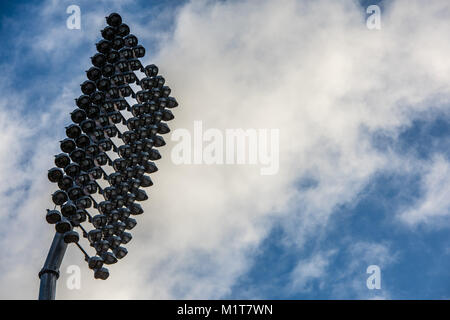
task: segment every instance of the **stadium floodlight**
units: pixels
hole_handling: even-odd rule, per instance
[[[131,241],[133,237],[128,231],[137,225],[136,219],[129,217],[145,213],[142,206],[137,203],[148,199],[147,193],[142,189],[152,186],[153,182],[149,175],[159,170],[153,161],[160,159],[161,155],[157,148],[166,144],[162,136],[170,131],[166,123],[174,118],[173,114],[168,108],[179,106],[174,97],[170,97],[170,89],[154,64],[143,67],[140,60],[147,51],[116,12],[105,18],[108,25],[101,32],[102,38],[95,43],[97,51],[91,58],[92,65],[86,71],[87,79],[80,85],[81,95],[75,99],[76,107],[70,114],[73,123],[65,127],[66,138],[60,141],[61,153],[54,157],[55,166],[48,171],[48,179],[59,187],[51,196],[54,208],[46,211],[46,222],[54,225],[56,232],[45,263],[39,275],[41,281],[39,299],[54,299],[59,269],[68,244],[73,243],[80,249],[88,266],[94,273],[94,278],[105,280],[111,275],[105,265],[111,265],[126,257],[129,251],[123,246]],[[87,239],[87,244],[95,250],[90,256],[81,245],[83,238]],[[137,85],[140,91],[135,92],[129,84]],[[124,125],[125,130],[121,129],[120,124]]]

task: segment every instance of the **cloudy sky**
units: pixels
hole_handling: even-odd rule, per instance
[[[193,131],[195,121],[201,121],[204,129],[212,128],[224,132],[228,129],[279,129],[279,171],[272,175],[260,175],[261,165],[244,164],[210,165],[205,164],[175,165],[170,153],[177,143],[167,136],[149,194],[128,249],[128,256],[109,268],[112,276],[106,281],[94,280],[77,247],[69,246],[62,268],[56,297],[64,299],[117,299],[224,298],[257,299],[450,299],[450,75],[450,4],[447,0],[337,1],[330,0],[194,1],[66,1],[1,1],[0,105],[0,299],[36,299],[39,285],[38,275],[55,230],[45,222],[45,210],[51,206],[50,194],[57,189],[46,178],[69,120],[96,45],[107,14],[118,11],[147,50],[143,63],[156,63],[180,105],[169,127]],[[381,30],[368,30],[366,8],[373,3],[381,7]],[[66,8],[77,4],[81,10],[81,30],[66,28]],[[381,289],[368,290],[366,283],[369,265],[378,265],[381,271]],[[67,268],[72,265],[81,266],[81,289],[69,291]]]

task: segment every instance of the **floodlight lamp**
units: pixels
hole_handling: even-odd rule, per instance
[[[125,145],[119,146],[118,149],[119,155],[123,158],[129,158],[131,156],[132,152],[130,145],[126,144]]]
[[[140,119],[137,117],[132,117],[127,120],[127,126],[129,130],[136,130],[140,125]]]
[[[109,276],[109,272],[107,268],[102,267],[102,268],[95,269],[94,276],[95,280],[96,279],[106,280]]]
[[[111,42],[107,40],[100,40],[97,44],[96,42],[96,47],[99,52],[104,54],[107,53],[108,53],[112,46]]]
[[[124,79],[125,82],[129,84],[134,83],[137,81],[137,78],[135,73],[131,71],[127,72],[125,72],[123,73]]]
[[[124,75],[120,73],[116,74],[111,77],[111,79],[114,83],[117,87],[118,86],[125,84]]]
[[[91,57],[91,61],[94,66],[99,68],[103,66],[106,63],[107,59],[105,55],[101,53],[98,53]]]
[[[115,50],[119,50],[123,47],[125,43],[123,38],[119,36],[116,36],[112,41],[112,48]]]
[[[136,165],[134,169],[135,171],[134,177],[138,178],[140,181],[141,179],[145,173],[145,167],[141,165]],[[143,153],[147,153],[145,152],[141,152],[141,154]],[[141,180],[141,184],[142,186],[142,182]]]
[[[83,188],[84,192],[88,194],[94,194],[98,191],[98,187],[96,183],[92,181],[90,182],[88,182]]]
[[[74,123],[80,123],[84,120],[86,119],[86,114],[84,110],[77,108],[71,114],[71,118]]]
[[[161,89],[159,87],[155,87],[150,90],[150,91],[153,99],[156,100],[154,99],[158,100],[161,96]],[[159,103],[160,105],[160,102]]]
[[[92,201],[90,197],[86,196],[83,196],[81,197],[75,201],[75,203],[78,209],[86,209],[91,207],[92,205]]]
[[[108,139],[102,139],[104,140],[100,140],[98,143],[100,150],[104,151],[102,152],[110,151],[112,148],[112,142]]]
[[[166,134],[170,132],[170,129],[166,123],[162,122],[158,124],[158,133],[161,134]]]
[[[150,159],[153,161],[161,159],[161,155],[157,149],[151,149],[150,153],[149,151],[150,157]]]
[[[109,218],[111,222],[116,222],[119,218],[120,220],[120,214],[118,210],[112,210],[109,214]],[[118,196],[116,199],[120,197],[122,196]],[[119,207],[118,205],[117,207]]]
[[[102,267],[103,265],[103,260],[101,258],[97,256],[93,256],[88,259],[88,267],[91,269],[98,269]]]
[[[106,92],[107,91],[108,91],[111,86],[110,80],[107,78],[99,78],[101,79],[97,80],[96,85],[98,89],[98,90]]]
[[[61,212],[62,216],[66,217],[67,218],[75,214],[77,210],[77,207],[70,201],[67,202],[61,206]]]
[[[159,70],[157,66],[153,64],[149,64],[151,65],[147,65],[144,69],[144,71],[147,77],[153,77],[157,76]]]
[[[94,162],[96,166],[103,166],[107,164],[108,162],[108,157],[104,152],[100,152],[94,159]]]
[[[112,64],[108,63],[102,67],[102,75],[105,77],[109,77],[113,76],[115,72],[115,68]]]
[[[146,172],[147,173],[153,173],[158,171],[158,169],[154,162],[150,161],[147,161],[144,165]]]
[[[90,231],[89,232],[87,237],[90,243],[95,243],[96,241],[100,241],[102,238],[103,234],[101,229],[94,229]]]
[[[85,134],[81,134],[75,141],[76,142],[76,146],[80,148],[84,148],[90,145],[91,143],[91,141],[89,137]]]
[[[162,120],[167,121],[173,120],[174,118],[174,116],[171,110],[165,109],[163,111]]]
[[[141,69],[142,67],[142,66],[141,62],[137,59],[131,59],[130,58],[129,63],[131,70],[136,71]]]
[[[130,66],[128,61],[126,60],[120,60],[116,65],[122,73],[129,72],[130,70]]]
[[[58,187],[62,190],[67,190],[73,186],[73,181],[72,177],[68,176],[69,175],[64,175],[62,179],[58,182]]]
[[[118,131],[116,127],[114,126],[106,126],[104,129],[104,131],[108,137],[115,137],[117,135]]]
[[[106,56],[107,62],[112,63],[116,63],[120,58],[120,54],[116,50],[112,50],[106,54]]]
[[[64,233],[63,238],[65,243],[77,243],[79,240],[79,235],[76,231],[72,230]]]
[[[76,104],[79,108],[84,109],[90,105],[91,104],[91,100],[90,96],[82,94],[79,98],[75,99],[76,103]]]
[[[76,145],[74,141],[72,139],[66,138],[67,139],[63,139],[60,143],[60,147],[63,152],[68,153],[72,152],[76,147]]]
[[[121,238],[118,236],[114,235],[109,237],[107,238],[109,239],[107,239],[110,245],[110,248],[116,248],[120,246],[121,242]]]
[[[122,244],[126,244],[130,242],[132,240],[132,236],[131,234],[127,232],[123,232],[120,237],[121,237],[121,242]]]
[[[70,162],[70,159],[68,155],[64,153],[61,153],[57,155],[56,154],[54,162],[57,167],[62,168],[66,167]]]
[[[158,111],[156,111],[156,113],[155,111],[153,115],[154,117],[154,123],[159,123],[162,119],[163,115],[162,112]]]
[[[102,214],[99,214],[92,217],[92,223],[94,227],[98,229],[103,227],[105,226],[107,222],[107,218],[106,215]]]
[[[73,178],[77,176],[79,174],[80,170],[80,165],[79,165],[76,163],[72,163],[70,164],[64,168],[65,174]]]
[[[157,147],[161,147],[165,145],[166,145],[166,143],[163,137],[158,135],[154,135],[152,138],[154,142],[154,146]]]
[[[120,110],[124,110],[130,107],[129,106],[129,105],[125,98],[120,98],[116,100],[115,99],[115,104],[117,109]]]
[[[115,232],[120,234],[125,231],[126,227],[126,224],[125,223],[120,221],[116,221],[115,223],[114,221],[113,228],[114,228]]]
[[[76,178],[76,183],[81,186],[86,184],[90,182],[90,177],[88,173],[84,171],[80,171],[79,175]]]
[[[103,234],[104,237],[108,237],[114,235],[115,229],[113,225],[111,224],[107,224],[102,228]],[[109,244],[107,241],[108,247],[105,251],[108,249],[109,249]]]
[[[72,124],[66,127],[66,134],[69,138],[74,139],[76,139],[81,133],[81,129],[78,125],[74,124]]]
[[[90,68],[86,71],[87,76],[89,80],[94,81],[98,80],[101,76],[101,69],[97,67],[94,66]]]
[[[144,201],[148,199],[148,197],[147,193],[143,190],[142,189],[138,189],[135,193],[136,197],[136,201]]]
[[[68,199],[68,197],[65,191],[61,190],[58,190],[52,194],[52,200],[55,204],[56,205],[61,205],[65,203]]]
[[[162,88],[164,86],[165,82],[165,78],[159,75],[157,76],[155,76],[156,84],[156,85],[158,88]]]
[[[132,203],[129,207],[132,215],[140,215],[144,213],[144,212],[140,204],[136,203]]]
[[[77,215],[77,219],[76,217],[78,223],[82,223],[86,221],[87,219],[87,211],[84,209],[78,209],[76,215]]]
[[[103,172],[101,168],[99,167],[94,167],[89,170],[88,173],[91,178],[91,179],[95,180],[99,179],[103,176]]]
[[[170,108],[174,108],[178,106],[178,104],[177,100],[173,97],[168,97],[167,100],[168,100],[167,107]]]
[[[116,259],[121,259],[125,257],[126,256],[128,252],[126,248],[119,246],[119,247],[114,249],[113,251],[114,255],[118,258]]]
[[[116,34],[116,29],[110,26],[106,26],[101,32],[103,38],[107,40],[113,40]]]
[[[97,105],[101,105],[105,100],[105,93],[101,91],[94,91],[96,92],[92,93],[90,97],[89,97],[92,102]],[[109,64],[107,64],[102,68],[105,69],[106,65],[108,67],[112,65]]]
[[[161,90],[162,92],[162,96],[167,98],[168,97],[170,96],[171,91],[170,87],[166,86],[162,86]]]
[[[129,230],[133,229],[137,224],[137,221],[133,218],[128,218],[124,220],[124,222],[126,225],[126,229]]]
[[[101,254],[101,258],[104,260],[104,264],[110,265],[111,264],[115,264],[117,262],[117,258],[115,257],[113,253],[109,252],[105,252]]]
[[[85,158],[86,154],[85,150],[80,148],[76,148],[70,153],[70,157],[72,161],[78,163],[83,159]]]
[[[130,34],[124,37],[125,45],[129,47],[134,47],[138,45],[138,40],[136,36],[132,34]]]
[[[55,224],[60,221],[62,217],[60,212],[57,210],[47,210],[46,219],[46,221],[50,224]]]
[[[150,177],[145,175],[143,175],[139,180],[141,181],[141,185],[139,186],[146,188],[144,187],[149,187],[153,185],[153,183]]]
[[[81,160],[79,164],[80,170],[84,171],[88,171],[90,169],[95,166],[95,164],[92,158],[87,156]]]
[[[117,210],[119,214],[119,219],[124,222],[125,222],[127,218],[128,219],[131,213],[129,209],[125,207],[121,208],[120,208]]]
[[[137,58],[141,58],[145,56],[145,48],[141,45],[137,45],[139,46],[135,46],[133,49],[134,56]]]
[[[130,29],[128,25],[124,23],[123,23],[117,27],[117,34],[122,37],[126,36],[127,35],[130,33]]]
[[[108,178],[108,180],[110,184],[115,186],[120,184],[123,180],[123,179],[122,175],[118,172],[113,172],[115,173],[110,174]]]
[[[67,218],[62,217],[60,221],[59,221],[55,224],[55,228],[56,232],[64,234],[65,233],[72,230],[73,228],[72,224],[70,222]]]
[[[99,210],[103,215],[106,214],[110,213],[114,208],[113,204],[108,200],[104,200],[106,201],[102,201],[97,205],[99,206]],[[105,223],[106,225],[106,220]]]
[[[87,80],[81,84],[81,90],[85,95],[89,95],[93,93],[96,89],[96,87],[95,82],[94,82],[90,80]]]
[[[113,27],[117,27],[121,25],[122,24],[122,20],[121,16],[117,13],[112,13],[107,17],[106,18],[107,24]]]
[[[63,171],[59,168],[53,168],[49,170],[48,171],[48,177],[49,181],[55,183],[60,181],[63,177]]]
[[[133,57],[133,52],[131,48],[127,47],[124,47],[119,50],[118,49],[121,59],[126,59],[124,60],[132,59]]]
[[[117,195],[117,191],[115,187],[111,186],[110,186],[103,189],[103,193],[104,197],[108,200],[110,200],[116,197]]]
[[[83,196],[84,194],[81,188],[77,186],[76,186],[67,190],[67,193],[70,200],[76,200]]]
[[[129,85],[123,85],[118,87],[121,97],[128,97],[132,95],[134,93]]]
[[[116,124],[121,123],[123,118],[122,117],[121,113],[117,111],[115,111],[108,114],[108,115],[111,120],[112,123]]]
[[[90,119],[95,119],[99,117],[100,112],[100,108],[96,105],[92,105],[86,108],[86,116]]]

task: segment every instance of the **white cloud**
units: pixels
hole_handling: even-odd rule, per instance
[[[291,275],[292,282],[291,283],[291,290],[295,290],[297,292],[303,292],[311,291],[313,287],[312,286],[314,282],[318,282],[319,288],[324,286],[327,278],[327,269],[330,264],[330,258],[336,254],[336,250],[331,250],[326,252],[318,252],[313,254],[310,258],[300,260],[292,272]]]
[[[390,243],[362,242],[356,242],[348,247],[344,254],[346,258],[346,266],[343,270],[328,274],[328,280],[322,280],[330,282],[330,288],[333,296],[337,299],[347,299],[351,298],[360,299],[371,299],[375,300],[386,299],[392,299],[392,284],[385,280],[384,272],[393,264],[397,262],[399,257],[399,252],[392,250]],[[381,285],[381,289],[368,290],[366,282],[370,274],[366,273],[367,268],[372,265],[380,267]]]
[[[428,162],[421,168],[424,172],[424,176],[421,182],[421,196],[417,202],[411,205],[399,214],[399,218],[408,225],[412,226],[416,226],[420,224],[424,224],[434,226],[448,227],[448,217],[450,214],[450,163],[441,155],[437,155],[430,163]]]
[[[449,33],[450,4],[446,1],[430,1],[426,6],[420,1],[394,1],[382,17],[382,31],[369,31],[364,25],[364,10],[353,1],[237,1],[219,2],[197,1],[186,4],[176,13],[173,36],[156,29],[154,22],[132,22],[135,12],[123,14],[145,47],[157,35],[159,51],[156,58],[151,51],[147,62],[156,62],[180,104],[171,128],[191,128],[194,120],[202,120],[206,127],[227,128],[280,128],[280,172],[274,176],[260,176],[259,168],[246,166],[176,166],[170,163],[170,143],[162,150],[163,160],[159,161],[160,171],[153,176],[155,184],[148,193],[150,198],[144,205],[145,215],[141,216],[126,260],[111,267],[111,277],[105,282],[94,281],[88,268],[83,269],[82,291],[58,290],[61,298],[219,298],[229,293],[233,284],[251,265],[253,255],[275,221],[282,223],[289,236],[288,241],[300,245],[326,225],[335,206],[357,200],[358,193],[376,171],[389,168],[395,159],[374,149],[362,129],[394,132],[410,123],[417,113],[426,111],[429,101],[447,102],[450,95],[450,43],[443,41]],[[50,202],[51,188],[45,182],[45,173],[57,148],[54,129],[45,139],[46,147],[40,154],[29,157],[27,172],[41,177],[31,182],[27,205],[3,208],[2,220],[9,222],[6,211],[13,212],[20,218],[11,229],[3,229],[1,247],[21,248],[10,252],[2,268],[13,262],[21,267],[1,276],[3,288],[17,287],[0,291],[2,297],[35,297],[37,283],[34,279],[50,240],[50,227],[44,225],[44,209]],[[5,173],[4,181],[22,180],[15,173],[21,159],[18,155],[29,147],[21,138],[16,151],[0,163],[0,172]],[[10,134],[26,134],[31,126],[38,134],[45,129],[35,118],[29,124],[20,118],[13,122],[16,130],[2,125],[1,146],[8,145]],[[45,35],[33,34],[40,39],[33,49],[38,54],[48,54],[50,48],[57,59],[65,59]],[[306,175],[317,181],[315,188],[296,192],[296,183]],[[84,262],[76,248],[69,248],[65,265]],[[69,112],[72,104],[66,100],[48,109]],[[49,22],[51,29],[47,37],[60,36],[55,22]],[[101,22],[105,12],[95,9],[95,21]],[[30,252],[33,262],[25,266],[26,252]],[[8,194],[1,194],[2,204],[13,198]],[[49,123],[63,123],[48,113]],[[8,98],[1,108],[5,110],[14,101]],[[68,80],[63,84],[69,88],[79,89]],[[90,41],[99,33],[82,35]],[[25,223],[27,233],[20,232],[20,223]],[[93,51],[94,45],[82,49]]]

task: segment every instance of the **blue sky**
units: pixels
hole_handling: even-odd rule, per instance
[[[161,152],[164,156],[146,210],[129,251],[135,253],[113,268],[110,279],[104,283],[95,282],[75,248],[70,248],[64,265],[81,264],[83,285],[77,293],[64,288],[64,274],[58,292],[65,298],[134,298],[391,299],[450,299],[450,137],[450,65],[447,61],[450,46],[444,43],[450,27],[450,7],[446,0],[431,2],[428,6],[418,1],[299,1],[262,1],[259,6],[246,1],[47,1],[3,1],[0,5],[0,25],[3,44],[0,55],[2,99],[0,175],[4,176],[0,190],[2,203],[6,203],[1,213],[0,247],[9,251],[0,268],[3,272],[11,262],[21,267],[2,276],[1,298],[33,298],[37,287],[36,275],[54,230],[44,222],[44,213],[54,189],[45,179],[46,170],[51,167],[76,97],[87,70],[107,14],[117,10],[148,51],[144,63],[157,63],[181,105],[170,128],[192,128],[193,120],[201,120],[210,128],[280,128],[280,174],[262,178],[249,166],[177,166],[170,162],[171,141]],[[365,8],[372,3],[382,6],[382,30],[367,30]],[[67,6],[74,4],[81,6],[81,30],[69,30],[65,27]],[[381,267],[381,290],[369,290],[366,286],[368,265]],[[27,228],[27,235],[18,237],[19,227]],[[25,254],[32,258],[33,264],[26,264]],[[132,277],[125,290],[124,277]]]

